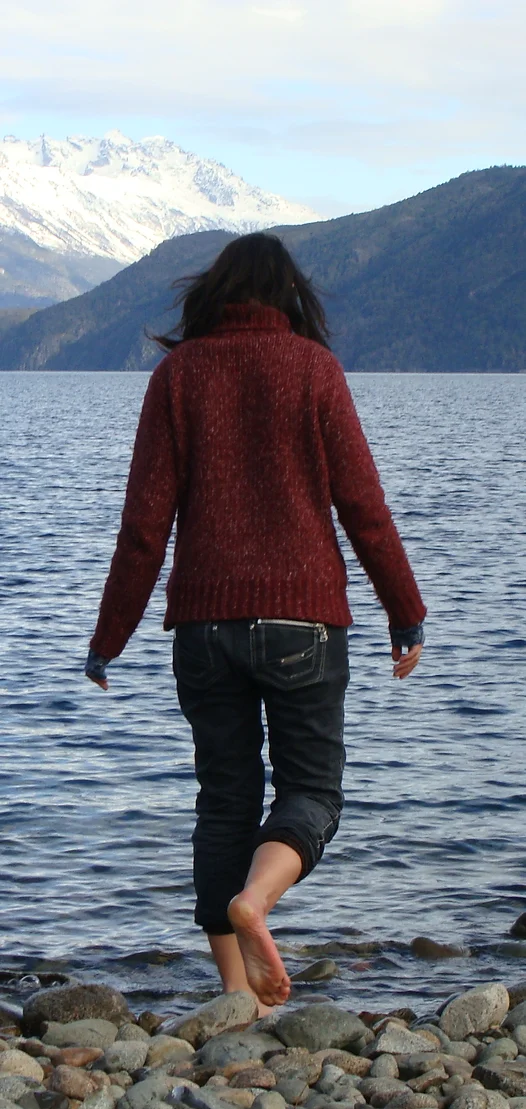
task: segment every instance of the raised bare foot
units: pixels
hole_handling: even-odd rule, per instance
[[[283,1004],[288,998],[290,991],[290,981],[273,939],[267,927],[262,910],[252,898],[248,890],[245,890],[232,899],[228,907],[228,917],[235,931],[245,966],[247,979],[262,1005],[270,1007]]]

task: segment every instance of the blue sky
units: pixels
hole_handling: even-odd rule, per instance
[[[526,103],[526,6],[522,0],[311,0],[151,0],[93,0],[88,4],[75,0],[24,0],[2,0],[2,37],[0,45],[0,132],[29,138],[45,132],[58,139],[76,133],[99,135],[116,127],[134,139],[159,133],[199,155],[215,158],[260,187],[309,204],[326,217],[376,207],[413,194],[463,172],[495,164],[525,163],[524,114]]]

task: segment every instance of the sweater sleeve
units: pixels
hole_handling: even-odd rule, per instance
[[[324,381],[319,402],[319,415],[329,473],[332,500],[341,523],[388,616],[390,625],[399,628],[407,628],[422,621],[426,612],[403,545],[386,503],[378,472],[362,428],[341,365],[334,357],[326,363]]]
[[[170,360],[165,358],[153,373],[146,392],[137,431],[119,534],[101,604],[97,625],[90,645],[93,650],[109,659],[119,655],[140,622],[162,567],[177,508],[177,458],[170,397]]]

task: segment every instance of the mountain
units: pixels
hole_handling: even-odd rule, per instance
[[[295,224],[318,218],[312,210],[251,186],[222,165],[186,152],[174,143],[157,136],[134,142],[116,130],[99,139],[75,136],[59,142],[44,136],[34,142],[7,136],[0,144],[0,308],[54,301],[79,294],[147,253],[161,242],[178,235],[219,228],[243,232],[280,223]]]
[[[333,335],[332,346],[347,370],[444,371],[466,370],[525,371],[526,363],[526,167],[497,167],[467,174],[406,200],[377,210],[324,222],[276,229],[304,269],[322,290]],[[147,256],[83,296],[39,312],[5,333],[0,342],[0,369],[119,370],[150,369],[160,357],[157,347],[145,338],[144,328],[167,331],[176,318],[165,312],[171,301],[170,284],[175,278],[205,268],[231,236],[221,231],[184,236],[164,243]]]

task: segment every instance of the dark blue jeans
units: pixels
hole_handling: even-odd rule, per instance
[[[232,933],[227,914],[228,902],[243,888],[255,848],[267,841],[281,841],[296,850],[302,861],[301,879],[313,869],[337,829],[344,798],[341,785],[345,756],[343,737],[343,704],[349,675],[347,628],[298,621],[254,620],[185,623],[177,625],[174,642],[174,669],[180,706],[194,733],[196,774],[200,787],[196,804],[197,820],[194,835],[194,880],[197,898],[195,921],[210,934]],[[261,752],[264,740],[261,704],[265,705],[274,797],[269,816],[261,827],[265,782]]]

